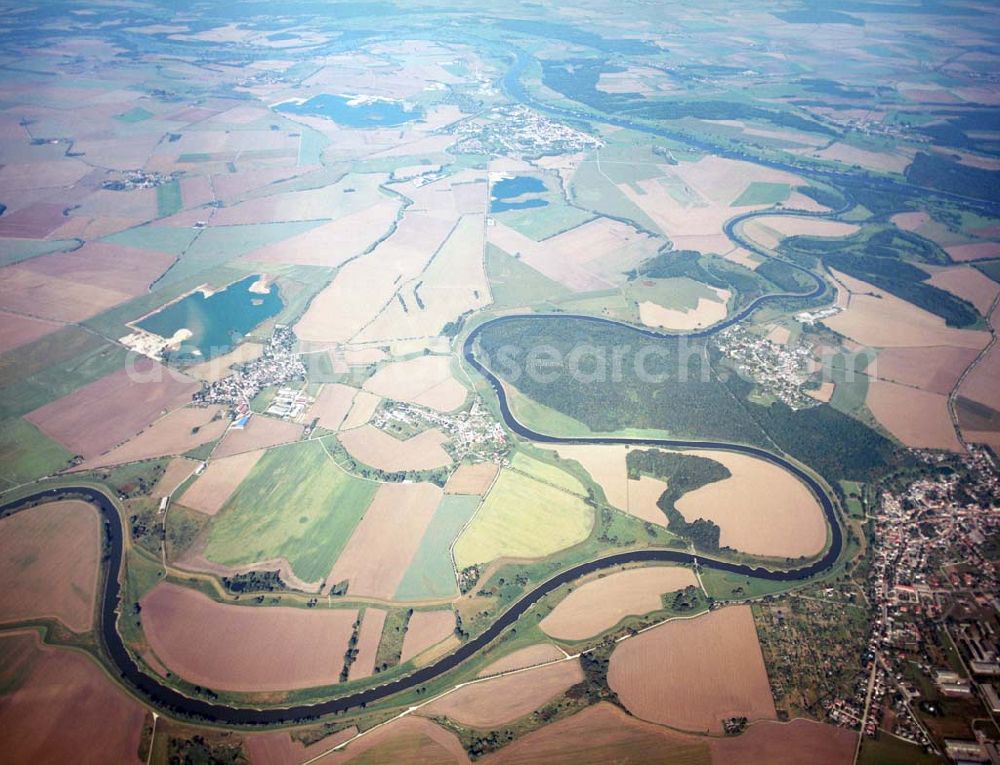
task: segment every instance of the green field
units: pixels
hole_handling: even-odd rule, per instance
[[[585,496],[587,491],[580,481],[558,466],[529,456],[521,452],[516,452],[513,458],[511,467],[515,470],[537,480],[563,490],[570,493]]]
[[[505,211],[494,215],[498,221],[537,241],[543,240],[574,228],[594,218],[593,213],[568,205],[561,195],[545,195],[550,203],[544,207]]]
[[[472,523],[460,537],[454,548],[456,564],[459,569],[478,563],[488,562],[500,557],[540,558],[582,541],[589,535],[593,522],[593,513],[582,499],[513,471],[503,471]]]
[[[175,180],[163,185],[157,186],[156,191],[158,217],[167,217],[175,214],[182,209],[182,197],[180,185],[178,181]]]
[[[306,441],[268,450],[213,521],[205,551],[207,559],[226,565],[243,565],[278,557],[287,558],[297,576],[307,581],[317,581],[325,578],[372,499],[378,484],[351,477],[336,468],[319,441]]]
[[[36,341],[4,354],[0,370],[0,420],[16,417],[32,411],[122,367],[127,355],[126,350],[76,328],[70,327],[50,334]]]
[[[267,223],[212,227],[204,229],[177,263],[155,284],[157,288],[174,284],[264,246],[298,235],[320,225],[323,221],[307,221],[303,222]]]
[[[790,193],[790,186],[785,183],[779,183],[755,181],[750,183],[737,199],[730,203],[732,207],[763,205],[771,205],[786,201]]]
[[[80,243],[76,240],[55,240],[51,241],[27,239],[5,239],[0,254],[0,266],[11,265],[37,256],[54,252],[68,250],[78,247]]]
[[[67,466],[73,455],[56,442],[42,434],[31,423],[18,418],[0,422],[0,481],[5,489],[8,485],[15,485],[54,473]]]
[[[651,301],[670,309],[683,310],[691,310],[697,307],[699,300],[703,298],[710,301],[719,302],[719,295],[706,285],[688,277],[676,277],[661,279],[646,279],[631,281],[624,287],[628,299],[637,303],[647,301]]]
[[[494,304],[500,307],[533,305],[551,300],[557,300],[571,294],[566,287],[550,279],[531,267],[492,244],[488,244],[486,251],[486,269],[494,299]]]
[[[585,293],[580,297],[563,301],[559,301],[555,304],[559,310],[569,313],[599,316],[635,323],[639,323],[638,313],[635,303],[627,298],[620,290],[603,290],[597,292]]]
[[[124,230],[104,238],[103,241],[119,245],[179,255],[184,251],[199,234],[199,230],[188,227],[184,228],[169,226],[161,226],[143,225]]]
[[[150,112],[141,107],[136,107],[132,109],[116,116],[115,119],[125,123],[133,123],[145,121],[155,116]]]
[[[935,765],[946,762],[941,758],[924,753],[921,748],[885,733],[881,733],[878,739],[864,738],[862,744],[858,761],[859,765]]]
[[[602,173],[596,162],[589,161],[582,163],[574,175],[570,187],[570,197],[573,202],[583,208],[615,217],[629,220],[654,233],[662,233],[658,226],[611,181]]]
[[[444,496],[423,536],[420,546],[394,596],[396,600],[405,601],[450,597],[458,594],[454,568],[449,552],[450,546],[479,506],[480,497],[449,495]]]

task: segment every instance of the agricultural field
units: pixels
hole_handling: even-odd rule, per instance
[[[373,597],[388,600],[392,598],[417,551],[441,500],[442,493],[440,488],[432,484],[405,483],[399,484],[386,483],[379,486],[371,502],[325,579],[328,589],[346,582],[347,591],[352,595]]]
[[[17,622],[41,618],[56,618],[74,632],[85,632],[91,629],[94,617],[101,546],[99,515],[92,506],[79,501],[64,501],[26,510],[0,520],[0,575],[8,585],[0,594],[0,622]]]
[[[555,609],[540,622],[539,626],[550,637],[561,640],[576,641],[591,637],[616,625],[625,617],[631,615],[639,616],[663,608],[663,595],[699,585],[691,569],[675,567],[649,567],[616,572],[582,584],[556,605]]]
[[[607,680],[626,708],[638,718],[688,731],[721,733],[725,719],[743,717],[751,721],[776,718],[775,709],[749,606],[732,606],[691,618],[673,621],[620,644],[612,655]]]
[[[137,764],[144,761],[140,745],[147,714],[145,707],[115,685],[94,661],[82,653],[44,645],[35,632],[6,632],[0,639],[0,740],[6,758],[14,762],[67,761],[98,764],[112,759],[117,762]]]
[[[23,2],[0,23],[0,499],[0,749],[11,762],[260,763],[646,763],[778,765],[944,761],[952,738],[1000,745],[987,703],[1000,587],[1000,384],[1000,209],[998,8],[973,0],[732,3],[574,3],[285,3]],[[941,669],[956,671],[959,697],[944,695]]]
[[[227,458],[213,458],[206,468],[184,492],[177,500],[182,504],[207,515],[216,515],[236,489],[250,473],[265,451],[247,451]]]
[[[352,457],[364,464],[388,472],[429,470],[450,465],[453,460],[443,446],[448,440],[446,435],[437,429],[426,430],[404,441],[369,424],[344,432],[337,437],[339,441]]]
[[[465,400],[467,392],[463,385],[453,376],[450,356],[426,355],[403,361],[394,361],[382,367],[365,382],[364,390],[383,398],[405,401],[445,412],[457,409]]]
[[[334,465],[323,444],[316,440],[271,449],[264,454],[215,517],[206,537],[204,555],[208,560],[227,566],[245,565],[278,558],[287,560],[295,574],[304,581],[315,582],[325,579],[375,495],[378,485],[345,474]]]
[[[451,556],[451,547],[466,524],[472,519],[480,504],[480,497],[460,494],[449,494],[446,485],[445,494],[441,499],[433,516],[425,529],[408,567],[393,596],[396,601],[414,601],[428,599],[452,597],[458,594],[456,574]]]
[[[524,672],[510,674],[468,685],[422,708],[421,713],[430,717],[443,716],[472,728],[485,729],[511,722],[540,708],[552,699],[583,680],[584,676],[578,661],[563,661]]]
[[[511,470],[502,473],[471,522],[456,542],[454,548],[455,562],[459,569],[475,564],[489,562],[501,557],[520,558],[540,558],[587,539],[593,524],[593,513],[581,498]],[[547,512],[539,513],[532,508],[545,507]]]
[[[143,598],[141,616],[144,634],[152,650],[165,667],[193,684],[223,690],[252,692],[285,690],[331,684],[337,682],[357,612],[350,609],[326,609],[310,610],[284,607],[256,608],[250,605],[223,605],[194,590],[163,582]]]

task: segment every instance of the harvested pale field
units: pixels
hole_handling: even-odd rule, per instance
[[[388,483],[380,486],[367,510],[355,529],[326,579],[329,588],[347,579],[349,593],[353,596],[368,596],[391,600],[400,583],[440,502],[443,492],[439,487],[428,483]]]
[[[350,609],[311,609],[223,605],[194,590],[168,583],[160,583],[141,600],[145,636],[154,652],[168,669],[190,682],[214,689],[249,692],[262,692],[311,687],[337,683],[357,612]]]
[[[266,449],[275,446],[297,441],[301,438],[303,431],[302,425],[292,422],[277,419],[255,413],[243,429],[229,428],[225,436],[213,453],[213,457],[222,458],[238,454]]]
[[[1000,364],[1000,346],[994,345],[972,370],[962,383],[959,392],[962,396],[986,405],[994,409],[1000,410]],[[996,314],[991,319],[995,326],[997,319]]]
[[[722,231],[726,221],[734,215],[731,205],[752,182],[786,183],[793,186],[803,183],[797,176],[748,163],[711,156],[706,156],[695,162],[683,162],[676,166],[664,167],[664,177],[640,180],[635,184],[638,190],[630,184],[619,184],[618,189],[652,219],[678,248],[723,254],[732,250],[732,243]],[[741,209],[758,209],[766,205],[758,205]]]
[[[927,282],[934,286],[947,291],[973,304],[982,315],[987,315],[1000,288],[997,283],[978,270],[967,266],[932,269],[924,266],[924,270],[932,271],[933,277]]]
[[[656,253],[663,242],[621,222],[600,217],[553,237],[538,242],[499,222],[488,229],[489,241],[554,281],[574,291],[583,292],[620,286],[626,279],[625,273]]]
[[[448,438],[442,431],[435,429],[426,430],[406,440],[401,440],[388,433],[369,424],[339,434],[339,441],[353,457],[364,464],[390,472],[413,470],[430,470],[452,464],[452,458],[442,446],[448,442]]]
[[[357,644],[357,655],[350,668],[349,680],[355,680],[365,678],[373,674],[379,645],[386,617],[387,611],[375,608],[367,608],[364,613]]]
[[[985,332],[955,329],[947,326],[944,319],[879,289],[870,284],[831,270],[835,277],[849,292],[847,309],[823,320],[824,324],[838,333],[869,347],[920,346],[937,346],[944,345],[980,349],[989,342],[989,334]]]
[[[46,435],[62,444],[73,453],[89,459],[103,453],[141,431],[165,412],[190,402],[192,394],[199,388],[198,383],[145,357],[140,357],[127,367],[116,371],[29,413],[26,418]]]
[[[321,266],[329,268],[338,267],[348,260],[362,254],[365,250],[388,232],[395,221],[400,205],[395,201],[385,200],[351,213],[298,235],[250,252],[242,259],[260,263],[270,263],[274,262],[300,265]]]
[[[10,266],[0,270],[0,304],[12,311],[28,314],[39,318],[65,322],[80,322],[129,299],[130,295],[99,286],[99,282],[78,283],[74,281],[43,275],[22,266]]]
[[[60,501],[24,510],[0,520],[0,576],[6,585],[0,590],[0,622],[10,622],[47,617],[56,618],[75,632],[85,632],[92,627],[101,550],[99,514],[94,507],[81,501]]]
[[[0,671],[0,748],[6,761],[12,763],[76,763],[82,765],[102,765],[107,762],[141,764],[138,753],[146,712],[145,707],[118,687],[92,659],[82,653],[43,645],[36,633],[18,632],[0,636],[0,655],[3,659]]]
[[[453,636],[456,625],[455,613],[449,609],[433,611],[415,611],[408,622],[407,631],[404,639],[400,662],[404,663],[417,656],[432,647]]]
[[[455,229],[423,273],[398,289],[395,299],[390,301],[374,321],[356,336],[359,342],[380,342],[419,337],[438,337],[447,323],[454,321],[467,312],[482,308],[490,302],[490,291],[484,267],[485,228],[482,215],[467,215],[462,217]]]
[[[515,651],[501,659],[492,663],[479,673],[478,677],[484,677],[510,671],[547,663],[565,658],[564,652],[554,645],[549,643],[539,643]]]
[[[343,422],[341,429],[346,431],[367,424],[382,401],[382,398],[364,390],[359,390],[355,396],[350,410]]]
[[[835,391],[835,384],[830,381],[823,381],[818,389],[805,391],[809,396],[818,401],[824,403],[828,403],[832,398]]]
[[[687,568],[663,566],[638,568],[615,572],[582,584],[561,601],[540,623],[541,630],[555,639],[574,641],[586,639],[613,627],[629,615],[640,616],[662,608],[661,595],[699,584],[692,570]]]
[[[845,728],[828,725],[804,719],[797,719],[787,723],[762,721],[752,725],[740,735],[735,737],[714,738],[709,741],[713,763],[738,763],[742,765],[800,765],[805,762],[811,765],[851,765],[854,761],[858,733]]]
[[[912,232],[916,232],[923,226],[932,221],[928,213],[921,211],[912,211],[914,212],[899,213],[892,216],[890,220],[894,225],[903,230]]]
[[[348,745],[345,749],[327,755],[323,760],[324,764],[339,765],[343,763],[356,762],[371,765],[375,763],[391,763],[395,765],[442,765],[446,764],[466,765],[470,762],[463,745],[456,735],[426,719],[421,717],[409,715],[395,720],[374,730]]]
[[[511,470],[503,470],[478,511],[456,542],[453,549],[455,562],[459,569],[475,564],[487,563],[501,557],[524,558],[541,558],[583,541],[590,533],[594,519],[592,509],[579,497]]]
[[[418,276],[450,234],[458,218],[421,212],[407,212],[391,236],[382,242],[370,253],[352,261],[339,270],[333,281],[315,297],[295,329],[300,340],[307,342],[347,342],[370,323],[393,298],[398,285]]]
[[[337,383],[324,385],[310,409],[308,415],[309,420],[317,418],[319,426],[334,431],[338,430],[350,411],[358,390],[350,386]]]
[[[691,619],[674,620],[621,643],[612,654],[608,674],[608,682],[626,708],[639,718],[681,729],[702,732],[721,733],[723,718],[746,716],[750,721],[776,718],[776,713],[750,606],[740,605],[712,611]]]
[[[707,765],[711,762],[708,747],[704,739],[683,735],[637,719],[608,702],[601,702],[564,719],[551,724],[520,738],[496,752],[479,760],[485,765],[606,765],[647,765],[651,763],[675,763],[686,765]],[[740,760],[720,760],[718,765],[743,764]]]
[[[176,457],[170,461],[165,471],[151,492],[151,497],[160,498],[172,495],[179,485],[191,476],[200,463],[196,460],[180,457]]]
[[[661,526],[666,526],[666,517],[663,511],[656,504],[667,488],[666,482],[660,479],[642,475],[637,480],[627,479],[627,501],[626,512],[631,515],[644,521]]]
[[[276,730],[259,734],[249,735],[244,738],[251,763],[255,765],[299,765],[320,755],[357,735],[357,730],[353,725],[345,729],[332,734],[308,746],[297,740],[293,740],[289,732],[285,730]]]
[[[748,455],[716,450],[690,450],[683,453],[707,458],[723,464],[732,474],[730,478],[712,483],[687,493],[676,502],[676,507],[688,522],[703,518],[717,524],[720,529],[720,545],[756,555],[792,558],[815,555],[825,547],[827,532],[825,517],[816,499],[805,485],[780,467]]]
[[[572,444],[574,445],[560,445],[555,449],[561,458],[576,461],[588,472],[593,480],[601,487],[609,504],[623,511],[629,511],[629,484],[627,474],[626,459],[628,446],[606,445]]]
[[[185,369],[186,374],[207,382],[213,382],[223,379],[232,373],[231,366],[255,360],[260,357],[263,352],[263,344],[251,342],[244,342],[228,353],[208,360]]]
[[[472,464],[461,464],[448,480],[444,488],[445,494],[469,495],[482,495],[489,489],[499,470],[499,466],[491,462]]]
[[[422,708],[419,713],[429,716],[444,716],[460,724],[479,729],[486,729],[511,722],[531,713],[584,679],[584,675],[578,660],[569,660],[492,679],[469,684]]]
[[[971,261],[988,258],[993,258],[1000,257],[1000,242],[978,242],[976,243],[965,244],[946,247],[945,250],[953,260],[961,262]]]
[[[960,451],[961,447],[951,421],[947,396],[877,379],[869,384],[865,403],[882,426],[904,444],[911,447]]]
[[[831,146],[813,154],[813,156],[852,166],[857,165],[864,168],[879,171],[895,173],[902,173],[912,161],[912,157],[904,154],[892,152],[875,152],[862,149],[843,143],[836,143]]]
[[[0,310],[0,353],[22,346],[56,330],[63,326],[59,323],[52,322],[15,314]]]
[[[451,356],[426,355],[405,361],[393,362],[379,369],[364,385],[364,389],[381,397],[418,404],[443,412],[453,411],[464,403],[467,393],[466,389],[451,373]]]
[[[20,264],[25,270],[57,280],[79,285],[99,284],[102,289],[131,297],[146,293],[150,284],[172,265],[174,258],[172,254],[146,250],[103,242],[88,242],[78,249],[68,252],[58,252],[33,258]]]
[[[871,368],[867,371],[883,380],[911,386],[935,393],[947,395],[957,382],[964,370],[974,361],[978,354],[977,349],[951,346],[930,346],[926,347],[897,347],[885,349],[880,352]]]
[[[712,325],[726,318],[728,301],[731,295],[728,290],[710,287],[716,294],[719,300],[711,300],[699,296],[696,308],[688,310],[667,308],[651,301],[643,301],[639,303],[639,314],[641,322],[647,326],[678,330],[692,330]]]
[[[202,473],[178,500],[180,504],[208,515],[215,515],[222,507],[239,485],[249,474],[260,458],[264,454],[264,450],[257,450],[243,453],[222,459],[213,458]]]
[[[773,325],[770,329],[767,335],[767,339],[779,345],[787,345],[791,337],[791,333],[787,326],[780,325]]]
[[[729,159],[713,155],[707,155],[694,162],[682,162],[678,165],[667,168],[670,172],[680,178],[690,187],[704,198],[713,202],[729,205],[742,194],[747,187],[753,182],[774,183],[783,183],[795,186],[802,184],[802,180],[793,174],[742,161]]]
[[[76,471],[92,469],[96,467],[120,464],[169,455],[181,454],[221,436],[229,424],[220,406],[206,408],[186,407],[174,411],[155,422],[138,435],[107,453],[86,461],[72,470]]]
[[[767,249],[774,250],[784,238],[795,236],[807,236],[831,238],[844,238],[859,231],[859,225],[839,221],[793,216],[783,216],[777,215],[754,218],[742,224],[742,231],[752,240]]]

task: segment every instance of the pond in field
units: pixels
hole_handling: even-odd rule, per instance
[[[324,117],[341,124],[353,127],[391,127],[401,125],[423,117],[423,110],[419,108],[408,108],[406,104],[400,101],[359,96],[350,96],[322,94],[301,102],[291,101],[279,104],[273,108],[277,111],[293,114]]]
[[[548,201],[535,195],[546,192],[547,188],[544,182],[538,178],[530,176],[516,176],[498,181],[492,185],[490,212],[498,212],[543,207],[549,205]]]
[[[182,360],[202,360],[226,353],[233,349],[247,333],[264,321],[278,314],[284,305],[275,285],[263,286],[259,276],[251,275],[216,292],[196,291],[135,323],[142,329],[165,338],[175,337],[179,331],[187,330],[191,334],[183,339],[173,357]]]

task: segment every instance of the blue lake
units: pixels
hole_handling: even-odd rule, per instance
[[[186,328],[192,332],[192,336],[183,342],[174,357],[187,360],[202,360],[226,353],[236,346],[243,336],[264,321],[278,314],[284,305],[275,286],[270,286],[267,292],[251,292],[250,288],[260,277],[253,275],[232,284],[206,298],[202,292],[195,292],[138,322],[138,327],[166,338],[172,337],[178,330]]]
[[[527,209],[547,206],[549,201],[539,198],[525,195],[544,193],[547,189],[543,181],[535,177],[529,176],[514,176],[516,177],[503,179],[492,185],[490,212],[501,212],[509,210]]]
[[[351,105],[353,98],[339,95],[322,94],[313,97],[302,103],[287,102],[274,107],[276,111],[295,114],[325,117],[338,123],[354,127],[397,126],[423,117],[423,111],[418,108],[407,110],[402,102],[397,101],[379,100],[368,101]]]

